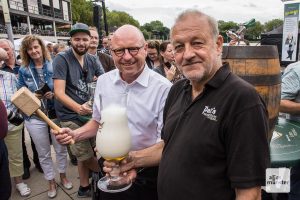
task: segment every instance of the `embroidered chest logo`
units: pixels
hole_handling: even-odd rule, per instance
[[[210,106],[205,106],[205,107],[202,113],[205,117],[213,121],[217,121],[216,111],[215,107],[211,108],[208,107]]]

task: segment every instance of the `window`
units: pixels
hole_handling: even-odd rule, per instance
[[[43,0],[41,1],[43,5],[51,6],[50,5],[50,1],[48,0]]]
[[[37,0],[28,0],[28,12],[36,14],[39,14],[38,4]]]
[[[23,0],[9,0],[9,4],[11,9],[21,10],[24,11],[24,9]]]
[[[53,0],[53,7],[57,9],[60,9],[60,5],[59,0]]]
[[[64,20],[69,21],[69,15],[68,6],[68,2],[62,1],[63,11],[63,18]]]

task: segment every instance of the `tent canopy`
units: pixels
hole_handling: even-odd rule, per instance
[[[24,38],[22,38],[14,40],[14,43],[15,51],[19,51],[20,49],[21,44]],[[55,44],[51,42],[46,40],[43,40],[43,41],[46,46],[49,42],[50,43]]]

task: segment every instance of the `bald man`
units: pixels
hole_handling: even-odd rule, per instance
[[[61,144],[69,144],[71,138],[78,141],[95,136],[100,125],[101,116],[100,115],[101,109],[105,109],[107,105],[105,102],[121,103],[112,101],[125,94],[127,97],[126,108],[127,108],[128,124],[132,137],[132,147],[129,155],[136,155],[142,152],[148,151],[148,149],[161,143],[161,135],[163,112],[165,101],[170,88],[171,84],[168,80],[153,71],[149,69],[145,62],[147,51],[147,45],[141,31],[135,27],[130,25],[124,25],[117,30],[112,37],[111,44],[112,55],[117,69],[104,74],[98,78],[93,111],[93,119],[82,127],[73,131],[64,127],[56,138]],[[157,167],[149,166],[145,166],[138,174],[136,179],[128,190],[118,193],[103,193],[100,195],[102,200],[128,200],[153,200],[157,199]],[[101,96],[102,107],[100,101],[99,96]]]

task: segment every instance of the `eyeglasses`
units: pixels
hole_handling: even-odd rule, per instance
[[[144,45],[140,46],[142,47],[132,47],[126,48],[116,49],[110,50],[113,51],[116,56],[121,57],[125,54],[125,50],[127,49],[130,55],[131,53],[131,56],[136,56],[138,53],[140,49],[144,47]]]

